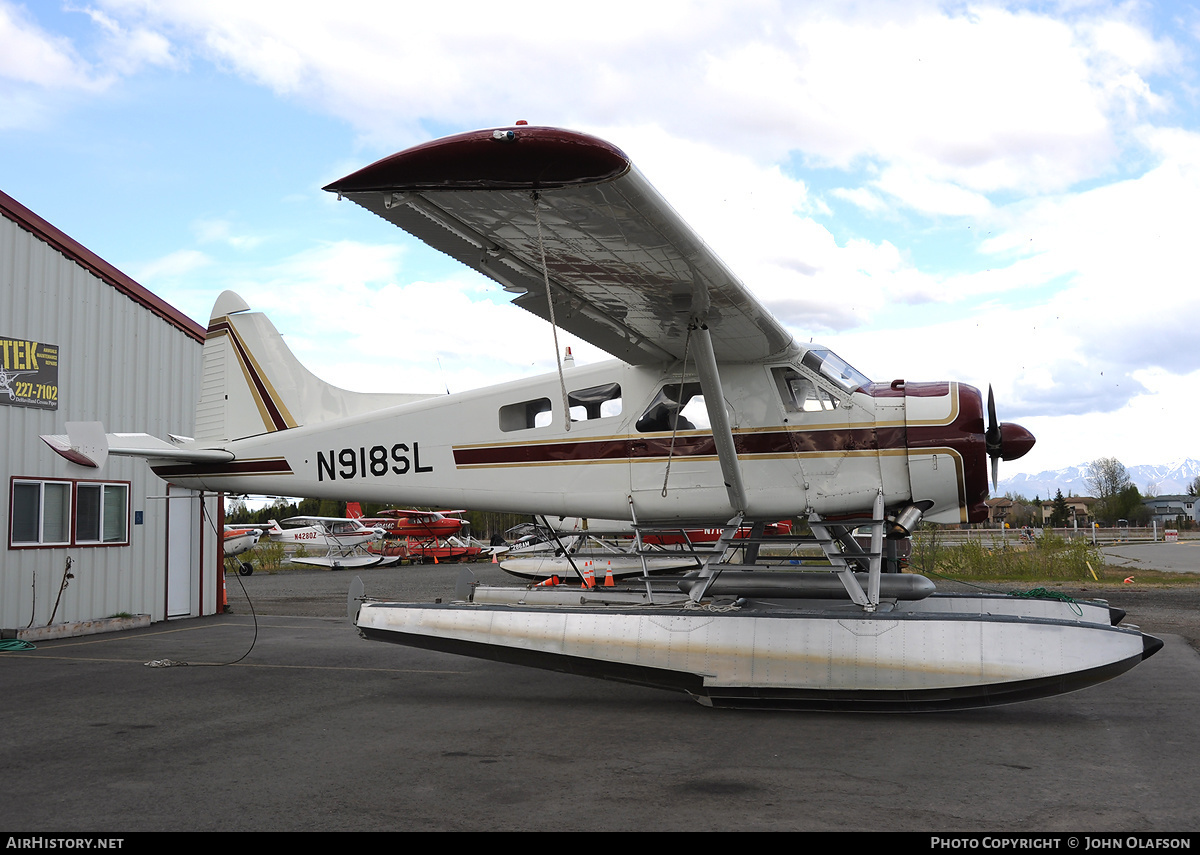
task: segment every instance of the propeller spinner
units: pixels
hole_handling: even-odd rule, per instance
[[[1016,423],[998,423],[992,387],[989,384],[988,401],[988,424],[985,436],[987,454],[991,459],[992,486],[995,490],[998,480],[999,461],[1002,459],[1008,461],[1017,459],[1023,456],[1032,448],[1036,441],[1035,437],[1026,429]]]

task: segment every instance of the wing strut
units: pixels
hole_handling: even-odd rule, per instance
[[[740,515],[745,513],[747,502],[737,454],[725,405],[723,391],[708,326],[700,323],[693,331],[696,339],[696,365],[727,492],[732,509]]]

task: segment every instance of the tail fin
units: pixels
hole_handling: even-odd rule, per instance
[[[360,519],[364,517],[360,502],[347,502],[346,516],[351,519]]]
[[[288,429],[304,424],[333,420],[424,399],[431,395],[360,393],[337,388],[317,378],[296,359],[272,323],[262,313],[251,312],[248,304],[233,291],[224,291],[215,302],[203,351],[202,393],[196,409],[196,441],[229,440]]]

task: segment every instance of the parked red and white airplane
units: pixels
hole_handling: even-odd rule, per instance
[[[375,518],[363,518],[360,503],[352,502],[347,505],[347,515],[364,523],[384,530],[384,541],[369,547],[371,552],[395,560],[407,558],[423,562],[469,561],[478,558],[486,550],[458,535],[468,524],[466,520],[445,515],[460,513],[464,511],[430,511],[387,509],[379,512],[380,516]]]
[[[611,353],[618,361],[567,368],[549,375],[447,396],[348,393],[320,381],[299,364],[269,321],[230,291],[217,298],[209,325],[195,439],[170,443],[144,435],[107,435],[94,424],[67,424],[68,434],[45,439],[69,460],[97,466],[108,453],[144,456],[162,479],[191,488],[623,520],[724,527],[726,544],[741,524],[805,516],[834,569],[834,574],[729,573],[713,560],[672,595],[661,591],[606,592],[602,604],[554,598],[554,591],[501,594],[464,585],[464,604],[362,603],[355,623],[371,638],[682,690],[709,704],[816,708],[923,709],[979,706],[1055,694],[1116,676],[1161,647],[1161,641],[1119,625],[1105,604],[928,594],[934,585],[920,576],[881,572],[884,535],[910,531],[920,520],[957,524],[984,520],[989,461],[1021,457],[1035,442],[1026,429],[997,420],[991,397],[958,382],[873,382],[825,347],[797,342],[674,211],[616,146],[582,133],[520,125],[456,135],[389,156],[326,187],[495,280],[523,307]],[[870,525],[871,549],[860,549],[850,531]],[[841,600],[814,599],[829,580]]]
[[[347,507],[347,516],[352,519],[357,519],[365,525],[382,528],[386,537],[431,537],[439,540],[458,534],[466,523],[462,518],[447,515],[462,513],[462,510],[443,511],[387,509],[378,512],[378,516],[369,518],[365,517],[358,502],[348,502]]]
[[[259,528],[233,525],[226,525],[223,534],[223,555],[226,559],[237,556],[254,548],[263,534]],[[248,576],[253,574],[253,564],[248,561],[239,561],[238,565],[239,575]]]
[[[273,541],[325,550],[325,554],[318,556],[292,556],[289,560],[293,563],[337,569],[372,566],[380,563],[381,556],[369,553],[364,549],[368,544],[381,540],[384,534],[382,529],[369,527],[354,519],[318,517],[314,516],[299,516],[283,520],[289,527],[285,528],[272,519],[264,533]]]
[[[226,526],[223,535],[223,555],[227,558],[239,555],[251,549],[256,546],[261,536],[261,529],[238,526]]]

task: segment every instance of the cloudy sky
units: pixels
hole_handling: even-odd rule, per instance
[[[456,391],[552,369],[550,326],[507,303],[501,290],[348,202],[339,203],[319,187],[394,151],[446,134],[525,121],[591,132],[618,145],[799,339],[824,342],[873,379],[955,379],[995,389],[1002,419],[1019,421],[1038,435],[1038,447],[1001,473],[1036,472],[1114,455],[1130,466],[1200,455],[1200,291],[1196,262],[1200,213],[1200,10],[1193,3],[679,2],[607,2],[590,13],[564,3],[180,0],[0,3],[0,188],[202,323],[218,293],[230,287],[270,315],[302,360],[327,380],[353,389]],[[581,362],[605,358],[596,349],[575,343]]]

